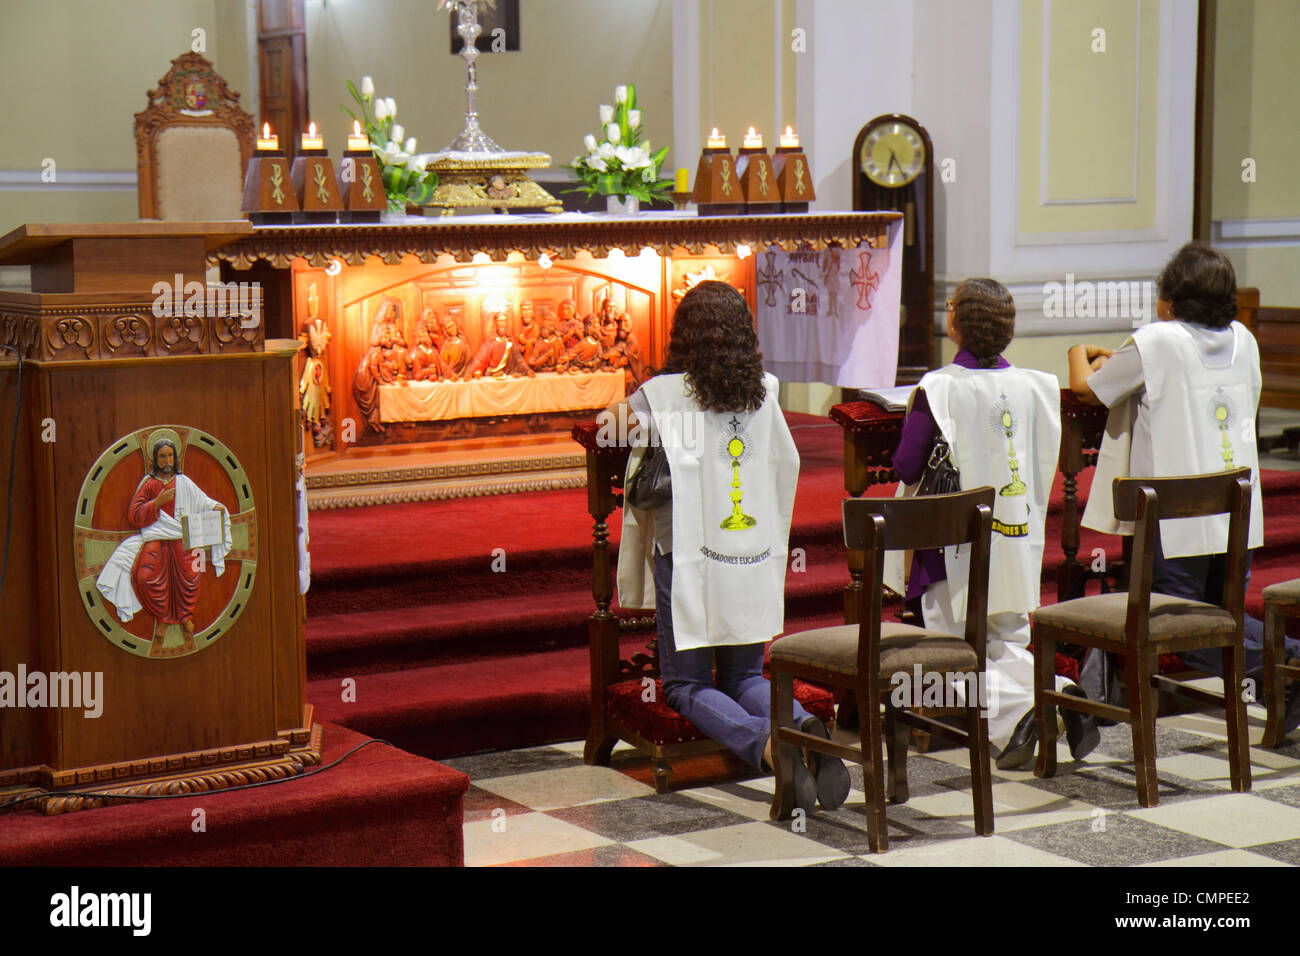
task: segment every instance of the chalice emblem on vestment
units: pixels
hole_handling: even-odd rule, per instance
[[[726,439],[724,447],[725,454],[730,458],[732,473],[731,489],[729,496],[732,503],[732,513],[720,523],[722,530],[741,530],[757,525],[757,520],[753,517],[745,514],[741,506],[742,490],[740,475],[740,465],[749,453],[749,448],[746,440],[747,436],[742,430],[740,421],[734,415],[728,423],[731,427],[731,434]]]
[[[1000,495],[1006,497],[1016,497],[1025,495],[1027,489],[1019,474],[1019,463],[1013,439],[1016,423],[1015,417],[1009,405],[1005,404],[1006,398],[1004,393],[1001,397],[1004,404],[995,409],[996,421],[995,427],[1003,432],[1007,441],[1008,449],[1008,464],[1011,474],[1011,480],[998,491]]]
[[[1234,452],[1229,438],[1228,427],[1233,417],[1229,402],[1219,389],[1214,399],[1213,413],[1215,421],[1221,433],[1221,455],[1226,471],[1234,467]]]

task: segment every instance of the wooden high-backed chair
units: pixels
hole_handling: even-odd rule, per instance
[[[252,154],[254,142],[254,118],[239,106],[239,94],[231,91],[207,58],[191,52],[174,59],[170,70],[149,93],[148,108],[135,115],[134,129],[137,146],[139,213],[141,219],[212,221],[245,218],[241,208],[244,172]]]
[[[896,708],[890,698],[897,673],[911,679],[918,666],[923,674],[975,673],[981,685],[985,679],[989,555],[994,488],[987,486],[955,494],[900,499],[862,498],[843,501],[843,520],[846,548],[864,554],[863,588],[857,592],[857,623],[799,632],[774,642],[770,654],[775,782],[771,818],[784,820],[795,811],[794,745],[860,763],[863,767],[868,840],[873,852],[884,852],[888,846],[881,738],[883,732],[889,747],[889,790],[891,802],[907,801],[906,762],[909,725],[966,745],[969,751],[976,833],[987,836],[994,833],[988,731],[980,700],[966,700],[964,731],[909,708]],[[971,548],[965,638],[941,634],[905,624],[881,621],[884,555],[887,550],[917,550],[969,544]],[[853,690],[859,703],[859,748],[845,746],[793,729],[792,684],[794,677]],[[880,703],[885,705],[883,724]]]
[[[1243,625],[1251,487],[1249,468],[1201,476],[1158,478],[1117,478],[1112,489],[1116,519],[1135,522],[1128,590],[1078,598],[1037,609],[1031,615],[1035,657],[1035,708],[1039,742],[1035,776],[1049,777],[1055,774],[1057,726],[1051,707],[1064,707],[1131,725],[1138,799],[1143,807],[1154,807],[1159,800],[1155,766],[1155,727],[1158,688],[1226,708],[1231,786],[1235,792],[1250,791],[1251,782],[1245,705],[1239,689],[1244,675]],[[1230,514],[1223,604],[1215,605],[1152,592],[1153,556],[1160,519],[1197,517],[1224,513]],[[1077,698],[1054,691],[1054,663],[1056,643],[1081,644],[1122,655],[1129,700],[1128,708]],[[1222,648],[1225,696],[1185,687],[1157,673],[1158,654],[1214,647]]]
[[[1300,618],[1300,577],[1265,587],[1262,595],[1265,609],[1264,628],[1263,669],[1264,699],[1267,715],[1266,726],[1261,745],[1272,749],[1284,743],[1283,723],[1285,708],[1285,687],[1288,682],[1300,680],[1300,667],[1285,659],[1284,628],[1286,618]]]

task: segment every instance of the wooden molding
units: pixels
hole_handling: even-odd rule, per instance
[[[774,244],[788,251],[804,248],[819,250],[832,246],[854,248],[865,242],[877,249],[886,246],[888,226],[901,218],[901,213],[843,213],[803,215],[712,217],[672,214],[652,214],[636,219],[543,220],[457,223],[454,217],[422,223],[417,219],[382,225],[284,226],[256,226],[253,235],[209,252],[210,264],[229,263],[238,271],[250,268],[263,259],[278,269],[287,269],[297,257],[316,267],[326,267],[336,258],[352,266],[362,265],[370,256],[394,265],[410,254],[425,263],[434,263],[443,254],[467,264],[480,252],[496,262],[504,262],[512,252],[534,260],[544,253],[555,259],[570,260],[582,251],[603,259],[615,248],[632,257],[648,247],[665,257],[679,251],[702,256],[715,247],[721,255],[733,255],[740,244],[757,250]]]

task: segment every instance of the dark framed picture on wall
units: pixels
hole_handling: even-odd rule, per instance
[[[519,0],[470,0],[477,3],[477,17],[481,30],[475,47],[482,53],[520,51],[520,23]],[[464,44],[457,30],[459,19],[454,11],[449,17],[450,41],[451,54],[459,54]]]

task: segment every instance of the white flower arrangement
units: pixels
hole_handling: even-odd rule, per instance
[[[344,106],[344,111],[361,125],[369,140],[372,152],[380,163],[382,179],[390,211],[403,212],[408,205],[425,205],[431,200],[438,183],[437,173],[427,168],[432,155],[416,153],[417,141],[415,137],[407,137],[405,129],[394,121],[397,110],[394,98],[376,98],[373,79],[363,75],[359,90],[349,79],[345,82],[360,110],[360,116]]]
[[[659,172],[668,151],[667,146],[654,151],[643,132],[641,112],[636,106],[636,92],[634,84],[615,87],[616,106],[600,105],[599,110],[603,141],[591,134],[584,135],[585,156],[576,156],[570,166],[581,184],[576,188],[589,196],[597,194],[633,197],[644,202],[662,198],[674,186],[671,180],[659,179]]]

